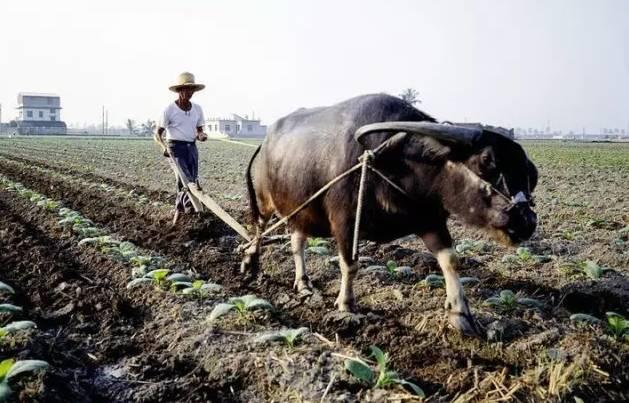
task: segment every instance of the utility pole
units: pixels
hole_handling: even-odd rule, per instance
[[[0,135],[1,135],[3,131],[2,120],[2,104],[0,104]]]
[[[105,134],[108,135],[108,110],[106,110],[105,113]]]

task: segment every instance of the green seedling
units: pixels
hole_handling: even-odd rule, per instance
[[[491,244],[482,240],[476,241],[469,239],[463,239],[457,243],[455,249],[458,254],[465,255],[481,254],[491,252],[493,248]]]
[[[248,312],[259,310],[273,310],[274,308],[272,304],[268,301],[251,294],[240,297],[230,298],[227,303],[220,303],[214,308],[210,315],[209,319],[211,322],[233,310],[237,312],[241,318],[244,318]]]
[[[188,287],[184,288],[181,292],[186,295],[189,295],[200,298],[203,298],[207,296],[211,293],[220,291],[223,289],[220,285],[213,283],[206,283],[202,280],[194,280]]]
[[[14,380],[17,376],[46,369],[50,366],[47,362],[39,360],[26,360],[16,361],[13,359],[6,359],[0,362],[0,402],[7,402],[10,397],[13,393],[13,391],[10,385],[10,381]]]
[[[436,274],[429,274],[425,279],[421,281],[421,284],[429,288],[441,288],[445,287],[445,280],[444,276]]]
[[[44,199],[37,202],[37,206],[39,206],[51,211],[56,209],[59,208],[60,204],[59,202],[51,199],[45,198]]]
[[[605,273],[613,270],[609,268],[603,267],[594,262],[590,260],[586,260],[577,264],[577,268],[584,274],[591,279],[598,279],[602,278]]]
[[[613,337],[619,340],[629,339],[629,321],[619,314],[614,312],[606,312],[608,332],[612,334]]]
[[[22,312],[23,310],[21,307],[6,303],[2,303],[4,304],[0,304],[0,313],[6,313],[13,314]]]
[[[360,358],[347,359],[344,363],[345,368],[352,376],[360,381],[367,383],[371,388],[382,389],[395,385],[399,385],[408,386],[417,396],[426,397],[423,391],[419,386],[414,383],[401,378],[396,372],[388,369],[389,360],[389,356],[376,346],[370,346],[371,355],[369,356],[375,358],[377,366],[377,374],[366,361]]]
[[[502,312],[509,312],[515,309],[519,305],[523,305],[529,308],[536,308],[541,309],[544,305],[539,301],[532,298],[528,298],[520,297],[510,290],[502,290],[499,294],[499,296],[489,298],[483,303],[486,305],[491,306]]]
[[[5,283],[0,281],[0,294],[4,293],[11,294],[15,294],[15,290],[12,287]]]
[[[233,201],[241,199],[242,196],[237,194],[234,195],[224,194],[222,195],[224,199]]]
[[[258,336],[254,339],[255,342],[260,343],[265,343],[270,342],[279,341],[288,346],[292,350],[297,342],[303,339],[305,335],[309,332],[309,329],[305,327],[302,327],[297,329],[284,329],[277,331],[265,333]]]
[[[308,238],[307,241],[307,247],[319,247],[323,246],[325,247],[329,247],[330,243],[329,241],[323,238],[314,237],[312,238]]]
[[[0,339],[8,334],[23,330],[27,330],[32,328],[36,328],[36,324],[31,321],[14,321],[0,328]]]
[[[318,238],[307,238],[307,251],[319,255],[329,255],[330,253],[329,248],[330,242],[323,238]]]
[[[586,323],[592,325],[596,325],[601,323],[602,321],[599,319],[591,315],[580,313],[575,313],[577,314],[573,314],[568,318],[572,321],[573,321],[581,323]]]
[[[425,279],[420,282],[421,285],[430,288],[445,288],[445,280],[444,276],[436,274],[429,274]],[[460,277],[459,280],[462,286],[469,285],[478,283],[481,281],[476,277]]]
[[[540,255],[532,254],[529,248],[523,247],[517,247],[515,255],[507,255],[503,256],[502,261],[504,263],[523,265],[533,263],[544,263],[548,262],[552,260],[551,256],[544,255]]]

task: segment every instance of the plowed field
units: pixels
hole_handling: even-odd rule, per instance
[[[209,213],[185,216],[175,229],[169,227],[174,199],[174,176],[152,143],[145,140],[120,140],[40,138],[4,139],[0,139],[0,281],[11,286],[16,293],[0,293],[0,302],[23,307],[19,313],[0,313],[0,328],[16,320],[32,320],[37,327],[0,336],[0,358],[47,360],[50,368],[12,383],[13,399],[38,402],[373,401],[420,400],[400,384],[377,389],[350,375],[344,365],[347,358],[362,357],[375,367],[368,348],[374,344],[389,354],[388,368],[422,388],[428,401],[629,401],[629,321],[624,334],[619,317],[629,318],[629,144],[522,143],[541,173],[536,198],[540,226],[532,239],[516,250],[504,248],[454,221],[450,223],[461,258],[460,276],[473,278],[465,287],[474,314],[489,336],[485,339],[465,338],[446,326],[443,286],[433,274],[441,274],[436,261],[415,236],[387,244],[361,243],[363,263],[354,287],[360,312],[355,315],[338,315],[332,306],[341,282],[332,241],[312,239],[307,254],[308,272],[315,288],[311,295],[293,292],[293,259],[286,243],[265,247],[259,277],[247,280],[239,275],[238,235]],[[248,224],[244,172],[253,148],[212,141],[200,145],[201,182],[205,190],[239,221]],[[210,292],[184,294],[173,279],[127,287],[130,280],[159,268],[213,285]],[[208,319],[216,305],[250,293],[268,301],[274,309],[228,313],[215,320]],[[271,331],[308,328],[293,345],[263,339]],[[492,305],[490,298],[511,293],[515,296]],[[582,321],[573,314],[588,314],[600,322]],[[383,268],[389,262],[406,269],[396,271]]]

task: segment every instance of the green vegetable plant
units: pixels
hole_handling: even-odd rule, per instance
[[[521,297],[510,290],[502,290],[498,296],[492,297],[485,300],[484,304],[493,307],[498,310],[504,312],[509,312],[514,310],[519,305],[523,305],[529,308],[542,308],[543,304],[537,299]]]
[[[444,276],[436,274],[429,274],[426,278],[420,281],[420,286],[431,288],[445,288],[445,280]],[[473,284],[479,283],[481,281],[476,277],[460,277],[459,280],[463,286]]]
[[[535,263],[545,263],[551,261],[553,257],[546,255],[538,255],[531,253],[530,249],[526,247],[517,247],[515,255],[507,255],[503,256],[502,261],[504,263],[514,264],[519,265],[523,265]]]
[[[306,250],[311,253],[319,255],[329,255],[330,253],[329,247],[331,242],[323,238],[319,238],[315,237],[313,238],[308,238],[307,241]]]
[[[622,315],[614,312],[606,312],[608,332],[615,338],[619,340],[629,340],[629,320],[625,319]]]
[[[12,333],[23,330],[27,330],[29,329],[36,328],[36,325],[33,321],[15,321],[8,324],[0,328],[0,338]]]
[[[468,255],[488,253],[493,250],[493,246],[491,243],[481,240],[476,241],[469,239],[463,239],[457,243],[455,249],[458,254],[464,255]]]
[[[15,290],[12,287],[5,283],[0,281],[0,294],[4,293],[11,294],[15,294]]]
[[[6,303],[2,303],[4,304],[0,304],[0,313],[7,313],[11,314],[18,313],[22,312],[22,308],[18,306],[16,306],[12,304]]]
[[[282,329],[282,330],[264,333],[256,337],[254,341],[258,343],[264,343],[268,342],[279,341],[289,347],[290,350],[294,349],[295,344],[299,341],[303,339],[305,335],[309,332],[309,329],[305,327],[303,327],[296,329]]]
[[[600,325],[613,337],[618,340],[629,340],[629,321],[620,314],[613,312],[606,312],[606,316],[607,322],[591,315],[582,313],[575,313],[570,316],[570,320],[581,323],[585,323],[591,325]]]
[[[196,280],[191,283],[184,284],[188,285],[180,291],[182,294],[191,296],[196,297],[200,299],[207,297],[210,293],[215,292],[222,290],[222,288],[220,285],[213,283],[207,283],[202,280]]]
[[[169,269],[162,268],[160,269],[153,270],[142,276],[131,281],[126,285],[127,289],[131,289],[143,284],[152,284],[157,288],[165,290],[169,289],[174,290],[178,289],[179,286],[186,286],[191,285],[192,279],[187,275],[180,273],[175,273],[171,274]]]
[[[345,360],[344,365],[346,370],[355,378],[367,384],[371,387],[377,389],[382,389],[387,388],[393,385],[401,385],[409,387],[417,396],[426,397],[423,391],[419,386],[414,383],[401,378],[396,372],[391,370],[388,366],[389,362],[389,355],[376,346],[370,346],[371,356],[376,359],[376,371],[371,367],[366,360],[359,358],[354,358]]]
[[[214,308],[209,317],[211,322],[233,310],[237,312],[240,318],[246,318],[248,313],[257,310],[273,310],[274,308],[270,302],[264,299],[259,298],[252,294],[239,297],[230,298],[227,303],[220,303]]]
[[[20,375],[31,372],[35,372],[46,369],[50,366],[47,362],[39,360],[26,360],[16,361],[13,359],[6,359],[0,362],[0,403],[7,402],[9,398],[14,392],[10,386],[10,382]]]

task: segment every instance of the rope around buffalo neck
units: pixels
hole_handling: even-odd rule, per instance
[[[358,242],[364,195],[364,191],[368,167],[370,162],[374,159],[374,152],[370,150],[366,150],[359,159],[361,166],[361,175],[359,184],[358,195],[353,235],[352,254],[352,260],[355,261],[358,259]]]

